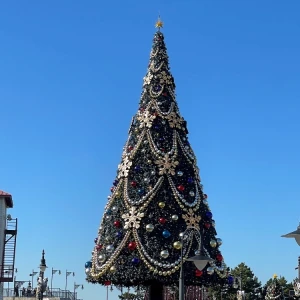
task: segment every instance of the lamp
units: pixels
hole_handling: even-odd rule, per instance
[[[195,256],[192,257],[185,260],[194,262],[195,265],[197,269],[202,270],[204,269],[208,262],[214,260],[209,257],[203,255],[203,242],[202,235],[200,235],[201,239],[201,241],[200,250],[197,251]],[[181,250],[181,265],[179,283],[179,300],[184,300],[184,277],[183,262],[184,264],[183,257],[183,241],[187,239],[186,234],[186,232],[190,229],[188,228],[185,232],[180,234],[181,238],[181,245],[182,243]],[[198,230],[197,230],[199,234],[200,234]]]
[[[206,266],[209,261],[213,261],[214,260],[206,256],[201,255],[197,255],[192,257],[188,259],[187,260],[187,261],[191,261],[194,262],[195,265],[198,270],[203,270]]]
[[[58,270],[52,268],[51,277],[51,296],[52,294],[52,287],[53,279],[53,275],[56,274],[57,271],[59,276],[60,274],[61,276],[61,272],[62,271]]]
[[[299,246],[300,246],[300,223],[299,226],[298,225],[297,230],[281,236],[282,237],[291,238],[295,238],[296,241]]]

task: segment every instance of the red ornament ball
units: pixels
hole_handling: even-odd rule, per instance
[[[130,242],[128,245],[129,250],[133,251],[134,250],[135,250],[137,246],[136,243],[137,242]]]
[[[203,271],[196,269],[195,274],[196,277],[199,277],[203,275]]]
[[[161,95],[165,96],[169,95],[165,92]]]
[[[211,225],[210,223],[206,223],[203,225],[207,228],[205,229],[209,229]]]
[[[115,187],[113,187],[115,186],[111,187],[110,191],[113,192]]]
[[[106,281],[105,280],[104,285],[107,286],[111,285],[111,281]]]
[[[216,258],[219,262],[223,261],[223,256],[220,254],[218,254],[217,253]]]
[[[132,187],[136,187],[137,186],[137,182],[133,181],[132,180],[131,185]]]
[[[127,151],[132,151],[133,150],[133,146],[129,146],[127,149],[129,150]]]
[[[164,224],[166,223],[166,219],[162,217],[160,218],[159,219],[159,223]]]
[[[185,187],[183,185],[179,185],[177,188],[178,190],[182,192],[183,190],[184,192]]]
[[[97,245],[96,246],[96,250],[98,250],[98,251],[102,249],[103,246],[99,244]]]
[[[114,225],[117,229],[118,228],[121,226],[121,222],[119,220],[115,220],[117,221],[114,221]]]

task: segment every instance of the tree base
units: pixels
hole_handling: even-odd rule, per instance
[[[153,282],[149,287],[149,300],[164,300],[164,287],[161,283],[157,282]]]

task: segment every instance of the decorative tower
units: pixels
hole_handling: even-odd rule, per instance
[[[13,282],[14,275],[15,251],[17,230],[17,219],[12,219],[10,215],[7,213],[7,209],[13,207],[13,203],[12,196],[5,192],[0,190],[0,255],[1,260],[0,277],[0,300],[3,300],[3,282]]]
[[[144,79],[143,88],[138,110],[131,123],[128,139],[124,147],[122,156],[103,215],[94,246],[92,260],[85,263],[87,281],[104,285],[129,286],[145,285],[160,289],[164,286],[178,285],[180,271],[182,264],[184,268],[184,282],[186,286],[210,285],[224,282],[228,275],[224,272],[223,257],[219,248],[223,241],[216,236],[215,222],[200,180],[196,157],[189,142],[187,124],[179,111],[175,96],[175,83],[169,67],[167,51],[161,29],[163,25],[160,19],[156,24],[157,30],[154,36],[147,73]],[[197,269],[194,263],[186,260],[193,255],[210,257],[211,261],[201,270]]]

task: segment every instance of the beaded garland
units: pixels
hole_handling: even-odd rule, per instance
[[[223,260],[219,247],[222,243],[221,239],[216,238],[216,233],[207,200],[207,196],[203,192],[196,158],[188,141],[186,123],[180,114],[175,98],[175,82],[169,70],[168,57],[162,32],[158,31],[155,35],[147,74],[144,78],[143,87],[139,110],[132,120],[128,138],[123,149],[122,160],[118,167],[118,172],[104,211],[92,254],[91,267],[86,269],[88,282],[105,284],[109,282],[116,285],[130,285],[145,284],[154,279],[169,285],[178,281],[179,271],[182,264],[181,257],[181,247],[183,252],[184,267],[190,270],[185,276],[188,284],[195,285],[212,280],[216,281],[226,278]],[[210,271],[196,272],[194,264],[185,260],[200,249],[201,243],[205,255],[213,259],[208,265]],[[187,232],[187,238],[182,240],[181,232]]]

